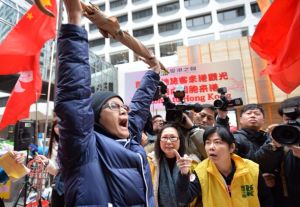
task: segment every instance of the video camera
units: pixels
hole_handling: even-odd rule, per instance
[[[215,100],[213,104],[216,109],[225,110],[227,110],[228,107],[231,107],[243,105],[243,103],[242,98],[237,98],[229,100],[228,100],[226,96],[227,90],[227,88],[225,87],[220,87],[222,88],[218,88],[217,91],[220,95],[220,99]]]
[[[286,116],[290,118],[290,119],[287,124],[282,124],[277,126],[273,129],[271,134],[275,141],[276,141],[281,144],[286,145],[300,144],[300,113],[298,108],[296,107],[290,107],[288,108],[284,108],[282,112]]]
[[[180,85],[177,85],[173,93],[175,98],[177,98],[179,99],[181,103],[176,104],[171,101],[169,97],[165,96],[163,96],[164,101],[163,103],[166,109],[166,121],[170,123],[182,123],[183,119],[183,112],[185,112],[189,110],[194,110],[195,112],[199,112],[203,109],[201,105],[198,103],[192,104],[188,104],[184,102],[185,93],[184,86]]]

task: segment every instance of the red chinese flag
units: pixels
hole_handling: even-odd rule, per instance
[[[260,56],[268,61],[268,65],[265,69],[263,73],[268,74],[273,83],[286,93],[290,93],[297,87],[300,85],[300,40],[299,36],[300,32],[300,0],[275,0],[260,21],[252,38],[251,42],[251,46]]]
[[[46,41],[55,37],[56,29],[56,18],[51,17],[46,15],[39,10],[35,4],[31,8],[22,18],[6,37],[0,45],[0,74],[13,74],[20,73],[20,76],[12,92],[5,109],[0,125],[0,130],[10,124],[14,124],[19,120],[23,118],[27,118],[29,114],[30,105],[40,98],[40,96],[42,83],[40,75],[40,51]],[[43,4],[56,15],[57,11],[56,0],[42,0]]]

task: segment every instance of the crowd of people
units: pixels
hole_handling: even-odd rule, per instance
[[[265,115],[263,107],[258,104],[247,104],[241,108],[239,120],[240,129],[232,131],[229,126],[229,119],[227,109],[216,109],[212,104],[203,104],[200,112],[183,113],[183,120],[179,123],[167,123],[161,115],[151,115],[150,107],[159,83],[161,66],[154,56],[149,59],[142,59],[150,68],[145,74],[129,105],[124,104],[122,97],[115,93],[107,91],[91,93],[91,76],[88,58],[88,34],[81,26],[82,15],[86,16],[92,23],[97,23],[97,16],[83,9],[79,0],[63,0],[68,16],[68,24],[61,25],[58,40],[58,57],[57,86],[55,102],[55,111],[57,118],[53,123],[50,147],[48,156],[39,155],[38,158],[44,161],[47,170],[53,177],[52,206],[64,206],[68,207],[81,206],[184,207],[217,207],[221,206],[232,207],[296,207],[300,188],[300,96],[289,98],[281,103],[278,111],[283,124],[291,125],[292,120],[298,139],[295,143],[286,144],[273,137],[273,132],[280,124],[274,124],[263,130]],[[286,108],[294,108],[293,113],[285,112]],[[287,132],[284,136],[290,136]]]
[[[80,26],[82,13],[94,23],[98,22],[96,16],[82,9],[79,1],[64,0],[68,16],[69,23],[61,26],[58,42],[59,65],[55,111],[58,117],[59,135],[59,144],[58,155],[64,186],[65,206],[159,206],[163,207],[206,206],[295,206],[296,193],[299,187],[292,184],[298,182],[299,145],[289,145],[286,152],[284,146],[271,137],[274,126],[264,132],[262,128],[264,121],[264,110],[259,104],[248,104],[242,107],[239,121],[240,129],[232,132],[229,127],[229,120],[226,109],[220,110],[209,104],[204,104],[201,111],[183,115],[185,119],[180,123],[168,123],[159,115],[151,116],[150,107],[159,83],[161,66],[156,58],[143,59],[150,69],[145,74],[129,105],[125,105],[122,98],[113,92],[98,92],[91,94],[90,84],[91,78],[88,60],[88,49],[87,32]],[[288,99],[282,103],[281,110],[287,106],[299,108],[300,102],[297,97],[292,100]],[[288,118],[285,113],[281,113],[284,123]]]

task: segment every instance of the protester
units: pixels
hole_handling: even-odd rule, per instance
[[[91,97],[91,80],[90,67],[88,63],[88,45],[87,32],[81,26],[81,18],[82,10],[79,0],[64,0],[68,17],[69,24],[61,26],[60,35],[58,39],[58,51],[59,63],[55,112],[60,119],[59,123],[60,139],[58,155],[61,163],[65,189],[65,206],[136,206],[154,206],[154,200],[151,175],[145,151],[140,143],[146,117],[150,110],[150,106],[159,81],[160,66],[155,57],[144,61],[150,66],[151,70],[147,71],[141,81],[140,88],[136,91],[129,107],[124,104],[120,96],[112,92],[97,92]]]
[[[233,153],[235,150],[235,145],[233,136],[226,128],[215,126],[206,129],[203,136],[205,144],[205,148],[208,158],[201,162],[196,168],[194,173],[190,174],[189,168],[191,167],[191,159],[187,157],[182,157],[177,153],[177,164],[180,170],[180,171],[176,185],[177,193],[180,202],[188,202],[200,194],[202,195],[202,202],[204,207],[234,206],[251,207],[273,207],[272,199],[270,199],[270,190],[265,185],[264,181],[259,173],[259,168],[257,164],[249,160],[241,158]]]
[[[176,196],[175,187],[176,179],[178,175],[179,169],[176,164],[176,155],[173,149],[177,150],[182,157],[185,153],[185,146],[184,142],[185,138],[180,127],[175,124],[167,124],[162,127],[160,132],[158,133],[156,142],[154,152],[148,154],[148,158],[152,175],[153,184],[155,200],[155,206],[160,207],[167,206],[165,207],[173,206],[171,207],[188,206],[184,203],[179,203]],[[194,160],[192,167],[196,167],[197,161]]]
[[[34,158],[36,159],[40,159],[44,162],[46,167],[46,171],[51,175],[54,176],[54,181],[52,185],[51,203],[51,207],[59,207],[64,206],[64,188],[62,176],[59,166],[59,163],[57,155],[58,151],[59,137],[59,130],[57,122],[55,119],[52,125],[51,135],[49,145],[49,152],[47,157],[43,155],[38,155]]]

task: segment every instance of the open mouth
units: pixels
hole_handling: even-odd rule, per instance
[[[216,158],[217,156],[217,155],[213,153],[209,153],[209,157]]]
[[[122,119],[119,123],[120,126],[123,127],[127,127],[128,120],[126,119]]]

